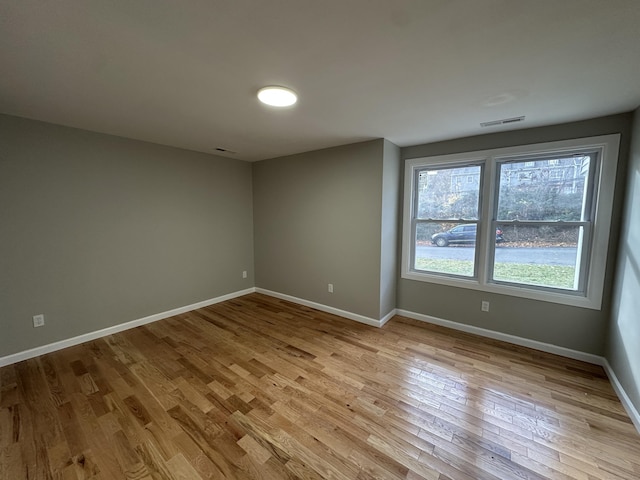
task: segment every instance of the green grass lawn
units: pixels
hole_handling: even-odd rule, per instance
[[[505,263],[495,263],[494,276],[495,280],[569,289],[573,289],[574,283],[575,267],[569,266]],[[473,277],[473,261],[419,258],[416,261],[416,269],[465,276]]]

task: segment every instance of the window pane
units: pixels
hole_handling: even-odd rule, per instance
[[[543,160],[501,163],[497,220],[541,221],[578,221],[585,220],[585,192],[591,159],[590,155],[583,155]]]
[[[447,223],[443,222],[419,222],[416,227],[415,252],[415,258],[414,269],[431,272],[473,277],[475,273],[474,266],[476,242],[476,224]]]
[[[506,225],[501,228],[505,242],[495,249],[494,270],[493,279],[497,281],[564,289],[577,291],[579,287],[578,276],[582,237],[582,227],[567,226],[538,226]]]
[[[466,166],[457,168],[437,169],[424,169],[419,171],[417,182],[418,193],[417,218],[428,219],[465,219],[474,220],[479,218],[479,192],[481,173],[481,166]]]

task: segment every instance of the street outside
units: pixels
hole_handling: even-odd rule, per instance
[[[496,263],[542,264],[545,265],[563,265],[576,266],[577,247],[509,247],[509,248],[497,246],[495,256]],[[461,245],[459,246],[439,247],[431,245],[416,245],[416,258],[440,259],[455,260],[466,260],[473,261],[475,249],[473,247]]]

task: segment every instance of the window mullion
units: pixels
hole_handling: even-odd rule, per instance
[[[491,225],[491,220],[494,216],[494,204],[496,201],[494,197],[495,187],[495,164],[494,159],[490,157],[485,162],[482,175],[481,194],[481,232],[476,260],[477,272],[479,283],[483,285],[487,284],[491,275],[490,268],[493,257],[493,249],[495,246],[495,229]]]

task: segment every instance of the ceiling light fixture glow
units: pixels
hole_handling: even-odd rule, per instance
[[[260,89],[257,94],[259,100],[265,104],[276,107],[287,107],[297,103],[297,97],[296,93],[286,87],[276,86],[268,86]]]

